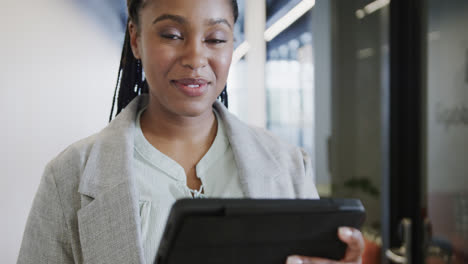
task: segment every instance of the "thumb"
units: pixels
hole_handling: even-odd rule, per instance
[[[347,247],[345,255],[342,261],[349,262],[355,262],[360,260],[364,250],[364,240],[362,235],[360,231],[356,229],[345,227],[340,227],[338,231],[338,235],[341,240],[346,243]]]

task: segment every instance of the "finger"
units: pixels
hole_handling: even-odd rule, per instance
[[[290,255],[287,259],[286,264],[340,264],[340,262],[335,261],[328,259],[318,258],[314,257],[310,257],[295,255],[291,256]]]
[[[356,229],[352,228],[345,227],[341,227],[338,231],[338,236],[343,242],[347,244],[347,248],[343,261],[348,262],[360,262],[364,251],[364,240],[362,235],[360,231]]]

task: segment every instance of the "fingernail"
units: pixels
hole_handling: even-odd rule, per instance
[[[341,227],[340,226],[339,231],[340,236],[345,237],[351,237],[353,233],[351,229],[346,227]]]
[[[297,256],[291,256],[287,258],[286,264],[303,264],[303,262],[301,258]]]

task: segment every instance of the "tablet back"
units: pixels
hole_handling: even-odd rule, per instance
[[[337,227],[344,226],[360,228],[365,218],[364,208],[359,200],[349,199],[291,200],[220,199],[184,199],[176,202],[171,210],[166,227],[155,262],[159,264],[170,264],[189,263],[193,264],[228,263],[283,264],[288,256],[293,254],[309,256],[323,257],[337,260],[343,257],[346,245],[337,238]]]

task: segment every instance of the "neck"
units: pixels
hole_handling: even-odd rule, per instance
[[[152,103],[151,98],[148,107],[142,114],[140,121],[141,128],[145,136],[149,136],[151,138],[158,138],[159,140],[177,142],[181,143],[185,142],[193,144],[199,143],[204,141],[208,141],[212,142],[216,134],[217,128],[217,124],[215,116],[211,109],[197,116],[183,116],[174,114],[164,110]]]

